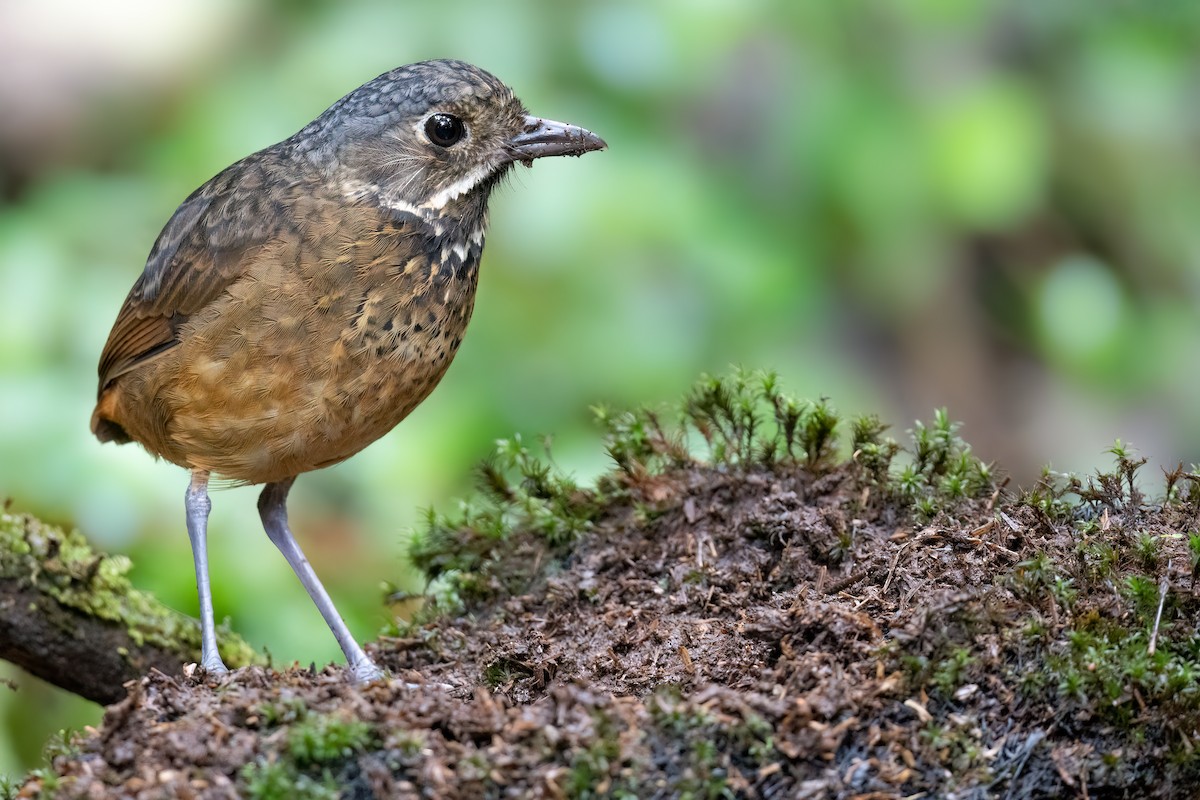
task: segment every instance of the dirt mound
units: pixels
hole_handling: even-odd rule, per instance
[[[107,713],[103,723],[27,781],[21,796],[90,797],[905,797],[1179,797],[1194,797],[1200,776],[1197,605],[1191,589],[1200,536],[1190,533],[1197,510],[1196,475],[1169,474],[1165,502],[1150,507],[1137,489],[1138,463],[1119,449],[1114,473],[1087,480],[1062,479],[1007,497],[943,416],[912,431],[912,445],[902,449],[871,418],[851,422],[850,458],[836,460],[835,416],[825,404],[800,404],[778,395],[772,383],[739,378],[702,383],[684,405],[685,428],[667,430],[651,412],[602,417],[617,469],[594,489],[582,489],[513,440],[481,471],[484,496],[449,516],[432,515],[413,557],[437,579],[424,612],[374,643],[374,655],[397,676],[390,683],[350,687],[339,672],[240,670],[220,680],[150,675]]]

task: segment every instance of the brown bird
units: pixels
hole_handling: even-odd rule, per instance
[[[472,311],[491,191],[516,162],[604,149],[604,141],[586,129],[531,116],[509,88],[489,73],[461,61],[437,60],[397,68],[352,91],[292,137],[236,162],[185,199],[161,232],[119,314],[100,358],[98,400],[90,426],[100,441],[137,442],[152,454],[191,470],[185,505],[200,602],[203,666],[210,671],[226,671],[217,650],[206,551],[209,479],[212,474],[242,484],[266,484],[257,503],[266,533],[288,561],[330,627],[358,680],[376,679],[382,673],[356,642],[288,528],[285,500],[297,475],[343,461],[392,429],[433,391],[456,353]]]

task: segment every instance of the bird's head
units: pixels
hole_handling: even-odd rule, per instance
[[[343,98],[292,139],[309,143],[302,153],[318,166],[335,171],[349,193],[372,194],[393,206],[414,208],[425,214],[454,214],[455,207],[466,205],[482,211],[491,189],[514,163],[555,155],[578,155],[607,146],[602,139],[584,128],[531,116],[509,87],[486,71],[461,61],[439,60],[406,65],[383,74]]]

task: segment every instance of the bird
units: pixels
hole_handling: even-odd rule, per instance
[[[531,115],[509,87],[487,71],[461,60],[421,61],[392,69],[350,92],[289,138],[239,160],[199,187],[179,205],[155,241],[143,269],[122,305],[99,359],[97,401],[89,426],[100,442],[138,443],[151,454],[190,471],[184,505],[198,591],[202,646],[200,665],[211,674],[228,671],[217,650],[207,548],[210,479],[233,485],[264,485],[257,506],[265,533],[291,566],[337,640],[354,681],[366,682],[385,676],[352,635],[290,530],[285,502],[298,475],[342,462],[390,431],[429,395],[447,371],[471,317],[488,219],[488,198],[515,165],[550,156],[576,156],[608,146],[588,129]]]

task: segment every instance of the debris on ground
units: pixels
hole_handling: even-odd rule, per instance
[[[655,412],[598,412],[616,468],[594,487],[582,487],[513,438],[480,471],[481,495],[448,514],[432,514],[413,546],[413,560],[433,578],[427,603],[412,621],[399,622],[368,649],[394,676],[386,683],[351,685],[340,670],[242,668],[227,676],[146,676],[90,730],[55,749],[50,764],[27,778],[16,797],[373,798],[900,798],[1195,797],[1200,783],[1200,606],[1192,589],[1200,563],[1200,475],[1169,471],[1158,500],[1143,494],[1141,462],[1118,442],[1113,472],[1084,477],[1048,475],[1032,490],[1011,489],[971,452],[943,411],[899,445],[873,417],[841,422],[827,403],[799,403],[780,394],[771,375],[702,380],[682,406],[682,426]]]

